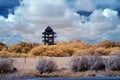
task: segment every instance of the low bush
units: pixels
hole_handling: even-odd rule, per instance
[[[0,43],[0,51],[6,51],[8,53],[12,54],[12,56],[16,57],[20,57],[19,56],[18,54],[23,53],[28,56],[30,55],[30,57],[41,56],[49,56],[62,57],[71,56],[75,55],[78,56],[82,55],[83,50],[84,51],[88,54],[94,55],[95,50],[96,51],[102,55],[115,55],[116,51],[116,50],[120,50],[120,42],[114,42],[106,40],[101,42],[102,43],[96,43],[90,44],[86,42],[83,42],[79,40],[75,41],[63,42],[58,42],[54,45],[46,45],[37,43],[33,43],[21,42],[15,44],[7,45],[1,42]],[[0,52],[0,56],[4,57],[5,56],[7,55],[4,55],[4,52]],[[8,54],[8,55],[6,56],[11,57],[11,55]],[[20,55],[24,56],[23,54]],[[14,54],[15,52],[16,54]]]
[[[0,59],[0,73],[4,73],[17,71],[16,70],[16,69],[13,64],[14,61],[12,59],[8,59],[2,58],[4,59]]]
[[[120,53],[117,53],[114,58],[111,62],[113,64],[109,64],[112,65],[108,68],[111,70],[119,70],[120,72]]]
[[[73,57],[70,62],[70,66],[71,70],[75,72],[80,71],[93,70],[104,70],[105,69],[105,65],[104,60],[102,57],[103,56],[101,56],[97,53],[96,52],[93,56],[89,55],[90,56],[85,56],[85,55],[78,57]]]
[[[52,59],[46,59],[42,57],[41,57],[38,62],[36,66],[36,68],[41,74],[45,72],[49,72],[48,73],[56,70],[57,69],[57,65],[55,61]]]
[[[100,57],[100,53],[99,55],[96,51],[95,54],[91,57],[91,61],[90,68],[92,70],[104,70],[105,69],[105,65],[104,60],[102,57],[101,55]]]
[[[70,67],[74,72],[81,71],[85,71],[89,69],[89,60],[87,56],[82,56],[80,57],[73,57],[71,61],[70,62]]]
[[[102,56],[96,52],[95,53],[94,55],[85,56],[73,57],[70,62],[70,66],[71,70],[75,72],[79,71],[94,70],[109,70],[116,71],[120,71],[120,52],[118,51],[117,50],[116,55],[112,56]]]
[[[0,42],[0,51],[5,47],[7,46],[3,43],[1,42]]]
[[[30,52],[32,48],[39,46],[41,44],[36,43],[32,43],[22,42],[18,42],[20,43],[9,45],[8,48],[8,52],[21,53],[29,53]]]
[[[70,62],[70,68],[75,72],[77,72],[79,67],[78,64],[80,60],[80,58],[78,57],[73,57]]]

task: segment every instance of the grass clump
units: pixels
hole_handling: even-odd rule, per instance
[[[97,53],[96,52],[93,56],[89,55],[90,56],[84,55],[83,55],[79,57],[73,57],[70,62],[70,66],[71,70],[77,72],[77,71],[81,71],[94,70],[105,70],[105,66],[104,59],[101,57],[103,56],[101,56]]]
[[[95,52],[93,56],[91,56],[90,64],[91,62],[90,67],[90,69],[93,70],[105,70],[105,66],[104,59],[103,59],[101,55],[100,57],[100,54],[96,52]]]
[[[70,62],[70,68],[73,69],[71,70],[75,72],[80,71],[85,71],[89,69],[89,60],[87,56],[82,56],[80,57],[73,57],[71,61]]]
[[[52,59],[46,59],[43,57],[41,57],[38,62],[36,66],[36,69],[42,74],[46,72],[50,73],[51,72],[55,71],[57,69],[57,65],[55,61]]]
[[[0,73],[5,73],[12,72],[16,71],[16,69],[13,64],[14,62],[14,60],[10,59],[6,59],[4,58],[0,60]]]

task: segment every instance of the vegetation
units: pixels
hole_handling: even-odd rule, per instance
[[[70,63],[70,67],[74,72],[81,71],[85,71],[89,69],[89,61],[87,57],[85,56],[81,56],[83,57],[73,57]]]
[[[0,65],[4,63],[5,64],[7,63],[8,65],[4,65],[4,68],[2,65],[2,68],[0,67],[1,72],[0,77],[5,77],[7,76],[11,78],[18,77],[36,77],[34,76],[41,77],[76,77],[97,76],[103,75],[108,76],[120,76],[120,69],[119,65],[120,59],[117,58],[120,58],[120,54],[116,54],[115,56],[109,57],[108,56],[106,57],[99,55],[101,54],[96,53],[93,55],[84,55],[77,57],[73,57],[71,60],[70,64],[70,68],[68,67],[57,67],[57,65],[53,58],[49,57],[40,57],[39,61],[37,58],[36,60],[38,60],[38,62],[36,66],[36,70],[32,68],[25,67],[19,66],[21,67],[17,67],[17,72],[8,74],[4,74],[2,73],[7,71],[5,70],[9,70],[6,72],[12,72],[16,70],[12,64],[13,64],[13,60],[11,59],[7,59],[3,58],[3,60],[1,59]],[[112,63],[110,63],[110,59],[111,61],[115,61],[117,60],[116,64]],[[114,69],[111,69],[110,66],[111,68],[114,64]],[[25,64],[21,64],[19,65],[23,65]],[[28,63],[27,61],[26,65]],[[100,62],[103,61],[102,63]],[[8,66],[10,65],[11,67]],[[102,65],[103,67],[100,66]],[[111,59],[112,58],[114,59]],[[96,60],[97,59],[99,60]],[[78,67],[75,67],[76,66]]]
[[[57,65],[53,59],[46,59],[42,57],[39,59],[37,66],[36,64],[36,69],[42,74],[46,72],[48,72],[48,73],[56,70],[57,69]]]
[[[17,71],[16,70],[16,67],[15,69],[13,63],[14,61],[10,59],[1,59],[0,62],[0,73],[4,73]]]
[[[6,45],[4,43],[0,42],[0,52]]]
[[[114,42],[106,40],[107,41],[101,41],[103,42],[99,43],[90,44],[86,42],[82,42],[79,40],[75,41],[63,42],[57,42],[56,45],[45,45],[36,43],[32,43],[20,42],[16,44],[8,45],[8,46],[1,42],[0,45],[0,57],[26,57],[24,56],[28,57],[41,56],[54,56],[59,57],[74,56],[72,55],[76,56],[79,56],[85,54],[89,54],[93,55],[96,51],[102,55],[113,55],[118,51],[120,50],[120,42]]]
[[[78,57],[73,57],[71,60],[69,65],[70,65],[71,70],[75,72],[80,71],[94,70],[98,71],[99,70],[105,70],[116,71],[120,71],[120,53],[115,55],[116,56],[109,57],[111,56],[105,57],[104,57],[97,53],[95,53],[95,54],[90,56],[86,55],[85,55]]]
[[[102,55],[114,55],[116,51],[120,50],[120,42],[116,42],[104,41],[100,43],[96,44],[89,44],[85,42],[78,41],[72,42],[72,41],[70,42],[59,42],[55,45],[50,46],[48,45],[41,45],[32,49],[30,52],[30,54],[36,56],[41,56],[39,55],[44,56],[60,56],[58,57],[70,56],[74,55],[75,56],[79,56],[85,54],[92,54],[93,56],[94,52],[97,52],[101,54]],[[110,46],[111,45],[113,46]]]
[[[49,77],[47,76],[56,77],[60,77],[58,76],[67,77],[71,77],[90,76],[97,76],[98,74],[102,74],[111,76],[120,75],[120,42],[115,42],[109,41],[107,40],[100,43],[97,43],[91,44],[84,42],[80,42],[82,41],[78,40],[73,42],[72,41],[66,42],[57,42],[56,45],[45,45],[36,43],[32,43],[20,42],[16,44],[9,45],[3,44],[5,43],[0,42],[0,57],[2,57],[0,61],[0,72],[3,73],[12,72],[16,70],[14,67],[13,63],[14,61],[10,59],[5,59],[8,57],[26,57],[45,56],[51,56],[64,57],[73,56],[69,64],[70,65],[70,69],[66,68],[61,69],[57,68],[57,66],[56,62],[52,59],[41,57],[40,58],[36,66],[36,70],[34,70],[34,72],[27,73],[29,74],[23,73],[27,75],[34,75],[42,77]],[[38,72],[35,71],[37,70]],[[106,56],[107,55],[109,56]]]
[[[101,55],[100,57],[100,54],[96,52],[95,53],[94,55],[89,58],[91,58],[90,62],[91,64],[90,65],[90,69],[93,70],[105,70],[105,68],[104,57],[103,59]]]

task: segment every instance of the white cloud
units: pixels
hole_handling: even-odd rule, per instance
[[[40,0],[23,0],[18,8],[16,8],[15,13],[14,15],[10,14],[9,15],[7,19],[4,19],[6,18],[0,16],[0,21],[2,32],[1,30],[0,34],[9,34],[12,35],[19,34],[23,40],[37,42],[41,42],[42,40],[41,38],[42,34],[41,34],[47,26],[52,26],[57,34],[57,40],[62,41],[81,39],[90,41],[88,40],[96,40],[111,39],[112,35],[118,34],[120,32],[119,30],[116,32],[117,29],[120,29],[118,25],[120,20],[119,19],[117,11],[111,10],[112,9],[98,10],[94,10],[92,14],[88,17],[84,16],[80,16],[74,11],[69,8],[65,2],[65,0],[44,0],[46,1]],[[0,40],[4,38],[5,35],[0,39]],[[85,8],[87,9],[85,10],[90,10],[93,8],[89,9]],[[7,41],[8,39],[5,38]],[[12,36],[11,38],[13,38]],[[11,40],[10,38],[9,40]]]
[[[118,15],[118,13],[119,12],[108,9],[105,9],[103,12],[103,15],[106,17],[114,17]]]
[[[95,11],[89,16],[90,20],[83,24],[85,25],[82,26],[86,26],[87,29],[89,26],[88,32],[90,32],[89,37],[91,37],[91,39],[98,39],[96,40],[101,39],[107,39],[108,38],[109,40],[108,36],[110,36],[112,31],[115,31],[117,29],[117,25],[118,25],[120,20],[119,19],[118,15],[117,14],[113,14],[113,12],[117,13],[113,10],[107,9],[103,10],[97,10]],[[108,13],[109,17],[107,17],[104,15],[103,14],[105,10],[109,10],[111,12]]]

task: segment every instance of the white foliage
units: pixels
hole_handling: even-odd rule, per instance
[[[55,61],[52,59],[46,59],[42,57],[39,59],[37,66],[36,64],[36,69],[39,70],[39,71],[42,75],[43,72],[51,72],[57,69],[57,65]]]
[[[76,72],[77,71],[85,71],[89,69],[89,60],[87,56],[82,56],[80,57],[73,57],[70,63],[70,66],[72,70]]]
[[[16,68],[14,68],[13,62],[15,62],[11,59],[4,59],[4,58],[0,60],[0,73],[3,73],[12,72],[16,70]]]

